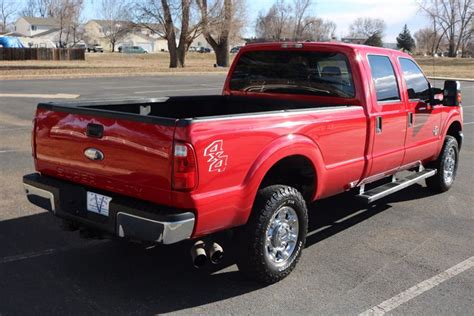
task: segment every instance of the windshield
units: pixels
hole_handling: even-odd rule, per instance
[[[230,81],[230,89],[235,91],[252,92],[267,92],[291,94],[300,94],[349,98],[354,97],[355,93],[352,76],[347,58],[342,53],[328,52],[300,51],[254,51],[241,54]]]

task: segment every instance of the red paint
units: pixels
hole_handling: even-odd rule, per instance
[[[197,216],[194,237],[244,224],[248,219],[257,190],[267,171],[279,160],[292,155],[306,156],[313,164],[317,174],[316,189],[313,200],[334,195],[348,189],[349,184],[418,160],[429,161],[437,158],[450,123],[462,121],[460,107],[435,106],[427,111],[420,102],[409,102],[398,60],[401,56],[412,59],[409,55],[397,51],[356,45],[338,44],[304,43],[304,48],[282,48],[280,43],[247,45],[239,51],[230,70],[232,72],[239,57],[249,50],[311,50],[340,52],[348,56],[357,94],[351,99],[330,97],[248,93],[247,95],[296,100],[313,100],[318,103],[349,104],[357,106],[344,109],[292,112],[276,115],[264,115],[193,122],[187,127],[174,127],[42,110],[37,110],[34,144],[36,151],[36,169],[44,174],[177,208],[193,210]],[[367,54],[379,54],[389,56],[395,69],[402,101],[383,105],[377,104]],[[86,125],[91,122],[104,125],[105,130],[103,139],[88,138],[85,133]],[[103,162],[89,161],[82,152],[89,147],[101,148],[106,158]],[[173,146],[178,143],[187,147],[189,155],[178,161],[173,160]],[[407,118],[410,111],[414,112],[417,129],[407,129]],[[375,134],[375,121],[377,116],[383,116],[383,134]],[[229,89],[229,76],[224,85],[223,94],[245,95]],[[439,135],[432,135],[434,125],[439,126]]]

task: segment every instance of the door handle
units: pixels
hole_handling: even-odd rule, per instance
[[[408,128],[412,128],[413,126],[414,120],[414,116],[413,112],[409,112],[408,115]]]
[[[382,132],[382,118],[381,116],[377,116],[376,118],[376,122],[375,129],[376,134],[381,134]]]

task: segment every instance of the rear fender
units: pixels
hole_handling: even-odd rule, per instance
[[[326,176],[326,170],[324,166],[323,158],[320,150],[316,143],[309,138],[301,135],[290,134],[279,138],[267,145],[252,165],[247,174],[242,185],[243,190],[242,201],[244,201],[243,209],[248,210],[242,219],[244,224],[249,216],[258,190],[263,179],[267,173],[277,162],[286,157],[298,155],[306,157],[312,162],[316,175],[316,182],[323,184]],[[319,195],[322,186],[316,184],[316,189],[311,200],[315,200]]]

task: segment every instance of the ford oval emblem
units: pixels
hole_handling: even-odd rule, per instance
[[[104,155],[100,150],[93,148],[88,148],[84,151],[84,155],[89,159],[95,161],[100,161],[104,159]]]

